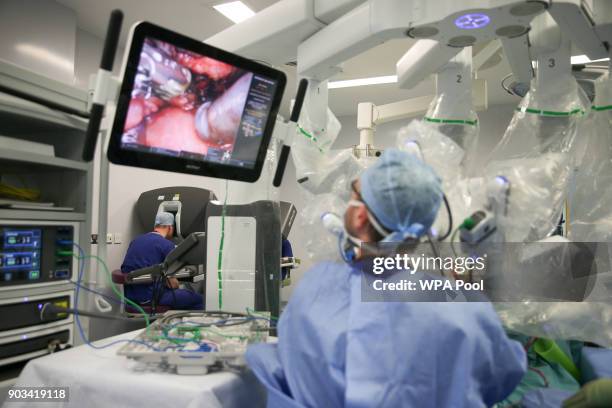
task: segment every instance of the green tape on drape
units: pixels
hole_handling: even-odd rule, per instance
[[[465,120],[445,119],[441,119],[428,117],[424,117],[424,120],[428,122],[446,124],[456,124],[469,125],[474,126],[478,124],[478,120]]]
[[[596,111],[601,111],[612,110],[612,105],[598,106],[594,105],[593,104],[592,109]]]
[[[314,135],[312,135],[308,132],[298,125],[298,129],[300,133],[317,144],[318,140]],[[322,153],[323,153],[323,150],[319,147],[317,145],[317,149]]]
[[[520,108],[516,108],[516,111],[529,113],[543,116],[562,117],[566,117],[578,114],[583,114],[586,112],[580,108],[576,108],[570,111],[557,111],[541,110],[529,108],[524,109],[519,107]]]

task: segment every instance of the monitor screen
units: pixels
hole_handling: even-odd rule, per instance
[[[248,181],[255,181],[259,176],[285,84],[284,74],[269,67],[223,51],[148,23],[140,23],[134,31],[109,147],[109,157],[113,163],[124,164]]]

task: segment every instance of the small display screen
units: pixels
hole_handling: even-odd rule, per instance
[[[134,30],[109,147],[109,158],[113,163],[200,174],[215,177],[254,181],[258,178],[273,128],[286,80],[283,73],[258,63],[221,50],[149,23],[140,23]]]
[[[72,226],[52,225],[47,226],[33,225],[0,225],[0,289],[11,286],[44,283],[71,279],[72,273],[72,268],[74,253],[74,230]]]
[[[0,230],[0,236],[2,240],[0,247],[0,280],[7,282],[14,280],[20,280],[35,281],[40,279],[42,238],[42,229],[18,229],[6,228]]]

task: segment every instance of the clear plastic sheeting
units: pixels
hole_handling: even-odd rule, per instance
[[[339,134],[341,127],[340,123],[331,111],[327,109],[327,122],[324,127],[313,122],[308,115],[308,109],[304,108],[297,127],[291,152],[296,169],[296,177],[302,188],[312,193],[317,194],[328,192],[332,189],[335,182],[334,178],[352,170],[355,161],[350,152],[331,154],[330,149]]]
[[[397,147],[410,153],[420,154],[423,160],[437,171],[439,176],[443,179],[445,186],[461,177],[457,170],[465,155],[465,150],[457,143],[429,123],[417,120],[413,120],[406,126],[400,129],[397,139]]]
[[[323,217],[327,214],[336,215],[339,219],[343,221],[344,212],[347,206],[346,201],[335,194],[328,193],[315,196],[304,192],[305,204],[298,217],[299,226],[306,240],[306,254],[309,260],[314,261],[324,260],[341,262],[339,237],[337,233],[328,229],[323,221]]]
[[[471,124],[436,123],[425,119],[425,121],[428,125],[436,128],[439,132],[443,134],[463,148],[465,152],[461,165],[461,171],[467,176],[472,176],[478,173],[477,149],[479,133],[479,125],[477,121],[475,121]]]
[[[423,121],[415,120],[398,131],[397,145],[399,149],[418,155],[437,172],[443,181],[443,189],[448,199],[454,219],[458,222],[465,218],[474,211],[482,208],[485,202],[486,192],[486,186],[484,177],[466,178],[461,171],[457,171],[460,167],[466,154],[464,149],[448,136],[439,131],[438,127]],[[440,233],[448,228],[448,216],[445,210],[440,210],[434,225],[434,230]]]
[[[519,106],[507,131],[499,145],[495,148],[485,169],[485,174],[501,174],[510,180],[508,215],[499,217],[498,222],[504,240],[508,242],[531,242],[544,238],[556,229],[566,201],[575,182],[578,188],[573,198],[582,197],[582,204],[577,206],[576,210],[606,206],[609,202],[603,192],[593,195],[599,188],[590,178],[597,173],[597,168],[609,166],[609,158],[603,158],[610,147],[600,135],[591,142],[592,133],[595,129],[591,120],[585,120],[588,107],[586,98],[572,78],[562,78],[554,86],[539,90],[535,81],[531,90]],[[583,302],[535,302],[527,300],[519,303],[497,303],[496,307],[504,325],[510,329],[527,335],[557,339],[589,341],[605,346],[612,346],[612,306],[608,303],[591,301],[591,299],[609,299],[609,270],[599,270],[595,280],[588,282],[592,286],[591,295]],[[576,158],[582,158],[581,173],[582,181],[574,180],[574,171]],[[588,235],[582,237],[596,242],[596,234]],[[587,149],[597,153],[595,158]],[[589,187],[579,186],[586,182]],[[577,234],[570,234],[574,240]],[[537,280],[543,276],[533,276]]]
[[[554,339],[575,340],[592,342],[605,347],[612,347],[612,307],[609,303],[563,302],[548,303],[534,302],[526,302],[522,303],[496,303],[495,307],[505,327],[509,329],[526,335]]]
[[[595,87],[596,97],[585,130],[577,141],[576,158],[576,175],[572,198],[569,204],[569,237],[574,241],[612,242],[612,187],[612,81],[607,74],[596,82]]]
[[[466,48],[446,65],[436,76],[437,94],[430,104],[423,121],[429,126],[446,136],[464,150],[465,154],[462,163],[461,169],[472,175],[475,168],[469,166],[475,162],[474,158],[479,132],[479,122],[472,101],[471,61],[472,57],[470,48]]]
[[[420,152],[424,160],[433,167],[443,179],[445,192],[449,200],[455,223],[460,223],[467,215],[486,206],[489,199],[491,181],[500,174],[510,181],[507,214],[498,214],[499,233],[489,240],[512,242],[532,242],[544,238],[556,229],[573,180],[576,156],[582,158],[581,172],[578,176],[570,234],[575,240],[580,228],[589,227],[589,235],[582,235],[583,241],[605,240],[604,231],[612,231],[612,209],[607,214],[605,206],[611,201],[609,184],[612,180],[612,156],[609,113],[603,109],[593,112],[593,121],[584,121],[588,103],[573,79],[559,84],[558,88],[539,90],[535,81],[529,94],[524,98],[503,138],[490,155],[485,168],[473,173],[456,171],[466,164],[466,153],[456,138],[450,137],[430,122],[414,121],[399,131],[397,144],[400,149]],[[525,302],[496,303],[500,317],[507,328],[532,336],[589,341],[606,346],[612,346],[612,308],[610,304],[592,300],[610,298],[608,287],[612,288],[609,271],[600,268],[596,277],[588,281],[591,292],[585,302],[535,302],[525,298]],[[439,231],[446,229],[446,217],[441,210],[434,226]],[[514,271],[505,268],[505,278],[512,280],[512,274],[526,276],[521,270]],[[600,97],[612,94],[603,79],[597,88],[603,88]],[[575,144],[577,137],[589,138],[581,148]],[[601,107],[612,105],[612,96],[605,102],[599,98]]]
[[[353,155],[352,149],[330,150],[341,129],[341,124],[331,111],[327,109],[327,121],[324,128],[317,124],[308,116],[308,110],[305,105],[302,111],[292,146],[291,152],[296,169],[296,179],[302,191],[302,205],[297,217],[297,224],[307,239],[306,246],[306,255],[311,261],[324,260],[340,260],[338,241],[338,237],[325,229],[321,217],[326,213],[332,213],[342,217],[350,196],[350,183],[355,180],[372,159],[367,158],[358,159]],[[308,98],[305,103],[309,103]]]
[[[507,215],[499,217],[498,225],[505,241],[512,242],[534,241],[544,238],[553,232],[559,223],[571,179],[573,166],[572,146],[584,118],[588,101],[573,78],[561,77],[553,87],[550,82],[545,89],[538,88],[537,80],[534,80],[530,91],[521,102],[503,138],[492,152],[484,170],[485,175],[493,176],[502,175],[510,181],[510,195]]]
[[[306,248],[308,259],[313,261],[320,260],[340,260],[338,241],[338,237],[325,229],[321,217],[328,212],[343,217],[351,192],[350,183],[358,177],[372,160],[367,158],[358,159],[353,156],[351,149],[331,151],[324,155],[322,161],[326,165],[316,173],[310,175],[317,178],[311,183],[307,180],[298,179],[298,183],[302,188],[302,206],[299,212],[297,222],[305,237],[307,237]]]
[[[304,190],[312,194],[319,194],[334,193],[344,197],[348,201],[350,182],[358,176],[364,167],[361,161],[354,156],[351,149],[344,149],[346,150],[331,151],[323,155],[319,159],[320,167],[315,171],[306,172],[301,174],[298,172],[297,181]]]
[[[449,138],[466,152],[471,153],[477,144],[479,130],[478,117],[476,113],[471,107],[471,103],[461,104],[456,101],[461,100],[472,101],[471,88],[468,88],[468,91],[460,97],[448,95],[445,93],[438,94],[431,103],[423,120],[425,123]]]

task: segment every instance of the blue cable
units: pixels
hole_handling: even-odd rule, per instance
[[[99,346],[92,344],[86,336],[82,327],[78,313],[78,304],[79,292],[81,288],[84,290],[106,297],[106,296],[94,290],[87,288],[81,284],[85,267],[85,259],[86,259],[84,251],[79,245],[73,242],[73,245],[79,250],[80,256],[80,262],[78,275],[76,284],[74,315],[78,330],[82,340],[90,347],[98,350],[107,348],[122,343],[134,343],[143,345],[157,352],[164,352],[173,346],[166,346],[163,350],[158,348],[153,345],[143,341],[134,339],[125,339],[117,340],[105,345]],[[270,320],[264,317],[249,315],[244,317],[245,322],[257,319]],[[194,322],[180,322],[171,325],[170,328],[184,324],[198,324]],[[219,320],[213,323],[214,325],[223,324],[232,318]],[[125,304],[125,302],[110,298],[112,300],[116,302]]]
[[[96,349],[104,349],[120,343],[134,343],[146,346],[156,351],[163,351],[154,346],[141,340],[131,339],[127,339],[117,340],[102,346],[98,346],[91,343],[84,333],[78,314],[78,306],[79,290],[82,286],[81,283],[84,272],[85,264],[85,254],[83,249],[77,244],[73,242],[73,245],[79,250],[80,256],[80,262],[75,295],[75,300],[74,315],[78,330],[82,340],[90,347]]]
[[[121,300],[116,299],[111,297],[111,296],[104,294],[95,290],[91,289],[84,285],[80,285],[76,282],[70,282],[76,286],[80,286],[81,289],[98,295],[106,299],[107,300],[114,302],[120,305],[127,305],[127,303]]]

